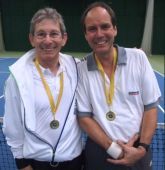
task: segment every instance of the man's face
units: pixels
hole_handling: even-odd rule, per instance
[[[31,35],[30,33],[29,37],[31,44],[36,50],[36,54],[38,58],[43,61],[51,60],[55,58],[58,58],[60,50],[65,44],[67,39],[67,35],[66,34],[62,35],[60,28],[60,26],[58,22],[54,22],[53,20],[49,19],[45,19],[35,25],[35,28],[34,35]]]
[[[104,8],[100,7],[96,7],[89,11],[85,19],[85,26],[86,28],[85,37],[88,43],[95,53],[95,54],[99,56],[101,55],[105,55],[109,53],[111,48],[113,45],[114,39],[117,34],[117,28],[112,25],[111,18],[109,14]]]

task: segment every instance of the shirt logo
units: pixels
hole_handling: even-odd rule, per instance
[[[129,92],[129,95],[139,95],[139,91],[132,91],[134,92]]]

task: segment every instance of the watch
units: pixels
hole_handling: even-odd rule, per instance
[[[143,147],[146,151],[147,152],[149,148],[149,145],[144,143],[140,143],[137,145]]]

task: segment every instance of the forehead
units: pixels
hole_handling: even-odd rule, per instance
[[[55,30],[60,31],[60,25],[58,21],[54,21],[53,19],[43,19],[43,20],[35,24],[35,31],[38,31],[43,30],[41,31]]]
[[[85,25],[88,26],[86,25],[91,25],[100,23],[104,22],[107,23],[111,23],[111,17],[107,11],[107,10],[101,7],[96,7],[92,9],[87,13],[85,20]]]

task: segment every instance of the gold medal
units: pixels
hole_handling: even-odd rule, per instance
[[[107,113],[106,112],[106,116],[107,120],[112,121],[116,118],[116,116],[114,112],[110,111]]]
[[[50,123],[50,127],[53,129],[57,129],[59,126],[59,121],[57,120],[52,120]]]

